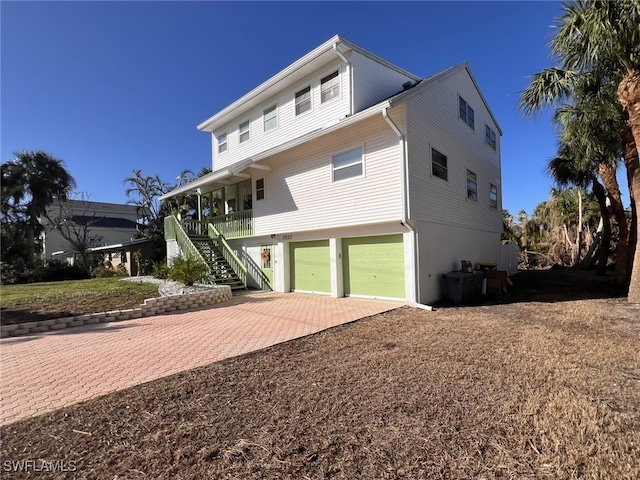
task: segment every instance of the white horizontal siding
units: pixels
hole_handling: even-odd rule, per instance
[[[292,87],[271,98],[250,113],[235,119],[213,133],[213,170],[224,168],[237,162],[291,140],[329,124],[334,123],[349,112],[350,101],[349,96],[349,70],[337,60],[308,76]],[[321,104],[320,79],[335,71],[337,68],[340,72],[340,98]],[[295,116],[295,93],[306,87],[311,85],[312,110],[299,116]],[[263,120],[263,110],[277,103],[278,117],[278,127],[264,133]],[[240,144],[238,128],[240,123],[250,119],[250,140]],[[227,132],[227,140],[228,150],[221,154],[217,154],[217,134]]]
[[[266,200],[254,202],[254,227],[255,235],[279,234],[369,224],[401,219],[402,191],[400,158],[401,154],[398,139],[380,115],[280,154],[269,162],[274,170],[266,175]],[[332,183],[331,156],[360,146],[364,146],[364,176]]]
[[[360,111],[381,101],[401,91],[405,82],[413,80],[403,74],[354,51],[351,56],[350,60],[352,64],[354,80],[354,102],[355,112]]]
[[[498,130],[466,70],[461,68],[457,73],[434,85],[408,100],[407,112],[410,195],[410,218],[479,229],[487,231],[500,232],[502,228],[501,176],[499,146],[495,150],[485,143],[485,124],[489,125],[498,135]],[[431,147],[448,157],[448,182],[431,175]],[[459,118],[458,94],[475,110],[475,131]],[[478,202],[468,201],[466,192],[467,168],[477,175]],[[489,191],[490,183],[498,187],[498,209],[490,208]]]

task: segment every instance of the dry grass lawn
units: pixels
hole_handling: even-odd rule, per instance
[[[594,279],[592,273],[550,272],[516,275],[514,292],[492,305],[440,309],[433,313],[406,307],[261,351],[155,381],[49,414],[2,427],[2,461],[64,459],[75,462],[77,472],[16,474],[2,470],[2,478],[149,479],[419,479],[423,478],[640,479],[640,309],[628,305],[608,280]]]

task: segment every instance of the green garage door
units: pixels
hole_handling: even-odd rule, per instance
[[[342,244],[344,287],[345,295],[362,295],[379,297],[406,298],[405,286],[404,253],[403,239],[402,234],[370,237],[352,238],[343,239]]]
[[[300,242],[295,242],[290,244],[291,277],[291,290],[314,292],[331,293],[329,240],[320,240],[320,241]]]

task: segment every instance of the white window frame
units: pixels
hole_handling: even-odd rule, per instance
[[[490,183],[489,186],[489,200],[490,208],[495,209],[499,208],[498,207],[498,190],[496,185]]]
[[[496,134],[489,126],[485,124],[485,143],[495,150],[497,149]]]
[[[250,119],[247,119],[239,124],[238,127],[238,142],[241,144],[249,141],[251,137],[250,136]],[[243,126],[245,126],[246,124],[246,131],[243,131]],[[245,139],[241,138],[246,134],[246,138]]]
[[[331,165],[332,183],[336,183],[365,177],[365,162],[364,145],[331,155]],[[344,157],[357,151],[360,153],[360,160],[352,161],[344,165],[340,165],[336,169],[335,162],[338,157]],[[355,166],[356,165],[361,165],[361,171],[359,174],[337,179],[335,174],[348,168]]]
[[[475,114],[473,109],[463,97],[459,95],[459,118],[465,123],[473,130],[475,130]]]
[[[220,154],[224,153],[228,151],[228,136],[227,132],[224,132],[217,135],[218,145],[218,154]],[[224,137],[224,141],[220,140]]]
[[[320,79],[320,92],[321,104],[327,103],[339,98],[341,94],[340,82],[341,84],[340,70],[338,69],[325,76]],[[325,98],[325,94],[331,92],[331,95],[327,98]],[[330,87],[325,87],[326,83],[330,83]],[[332,93],[335,88],[336,92]],[[335,79],[335,83],[331,81]]]
[[[279,124],[278,109],[278,104],[273,104],[263,110],[263,130],[265,133],[278,128]],[[275,119],[275,125],[267,128],[267,121]],[[276,112],[273,117],[267,118],[267,114],[272,112]]]
[[[448,157],[438,150],[432,147],[431,148],[431,177],[435,177],[448,182]],[[444,169],[444,173],[445,177],[444,178],[438,174],[434,173],[434,152],[444,157],[445,161],[445,166],[436,163],[435,165],[442,169]]]
[[[256,195],[256,201],[262,201],[266,199],[266,184],[265,179],[266,178],[263,177],[255,179]],[[263,186],[259,189],[258,184],[261,180]],[[259,192],[262,192],[262,198],[260,198],[260,196]]]
[[[308,112],[312,111],[313,106],[312,101],[312,95],[313,89],[312,91],[311,85],[309,85],[297,91],[294,95],[294,103],[295,115],[296,117],[304,114]],[[299,112],[298,106],[304,102],[298,103],[298,95],[308,89],[308,103],[309,107],[303,111]]]
[[[477,204],[478,199],[477,178],[477,174],[467,168],[466,184],[467,200],[476,202]],[[473,176],[473,180],[470,179],[471,176]]]

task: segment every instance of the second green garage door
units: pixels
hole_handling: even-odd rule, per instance
[[[329,244],[329,240],[318,240],[320,241],[298,242],[294,242],[290,244],[291,277],[291,290],[326,293],[331,293],[330,263]]]
[[[370,237],[346,238],[342,240],[344,287],[345,295],[359,295],[395,298],[406,298],[405,285],[404,252],[403,239],[402,234]]]

